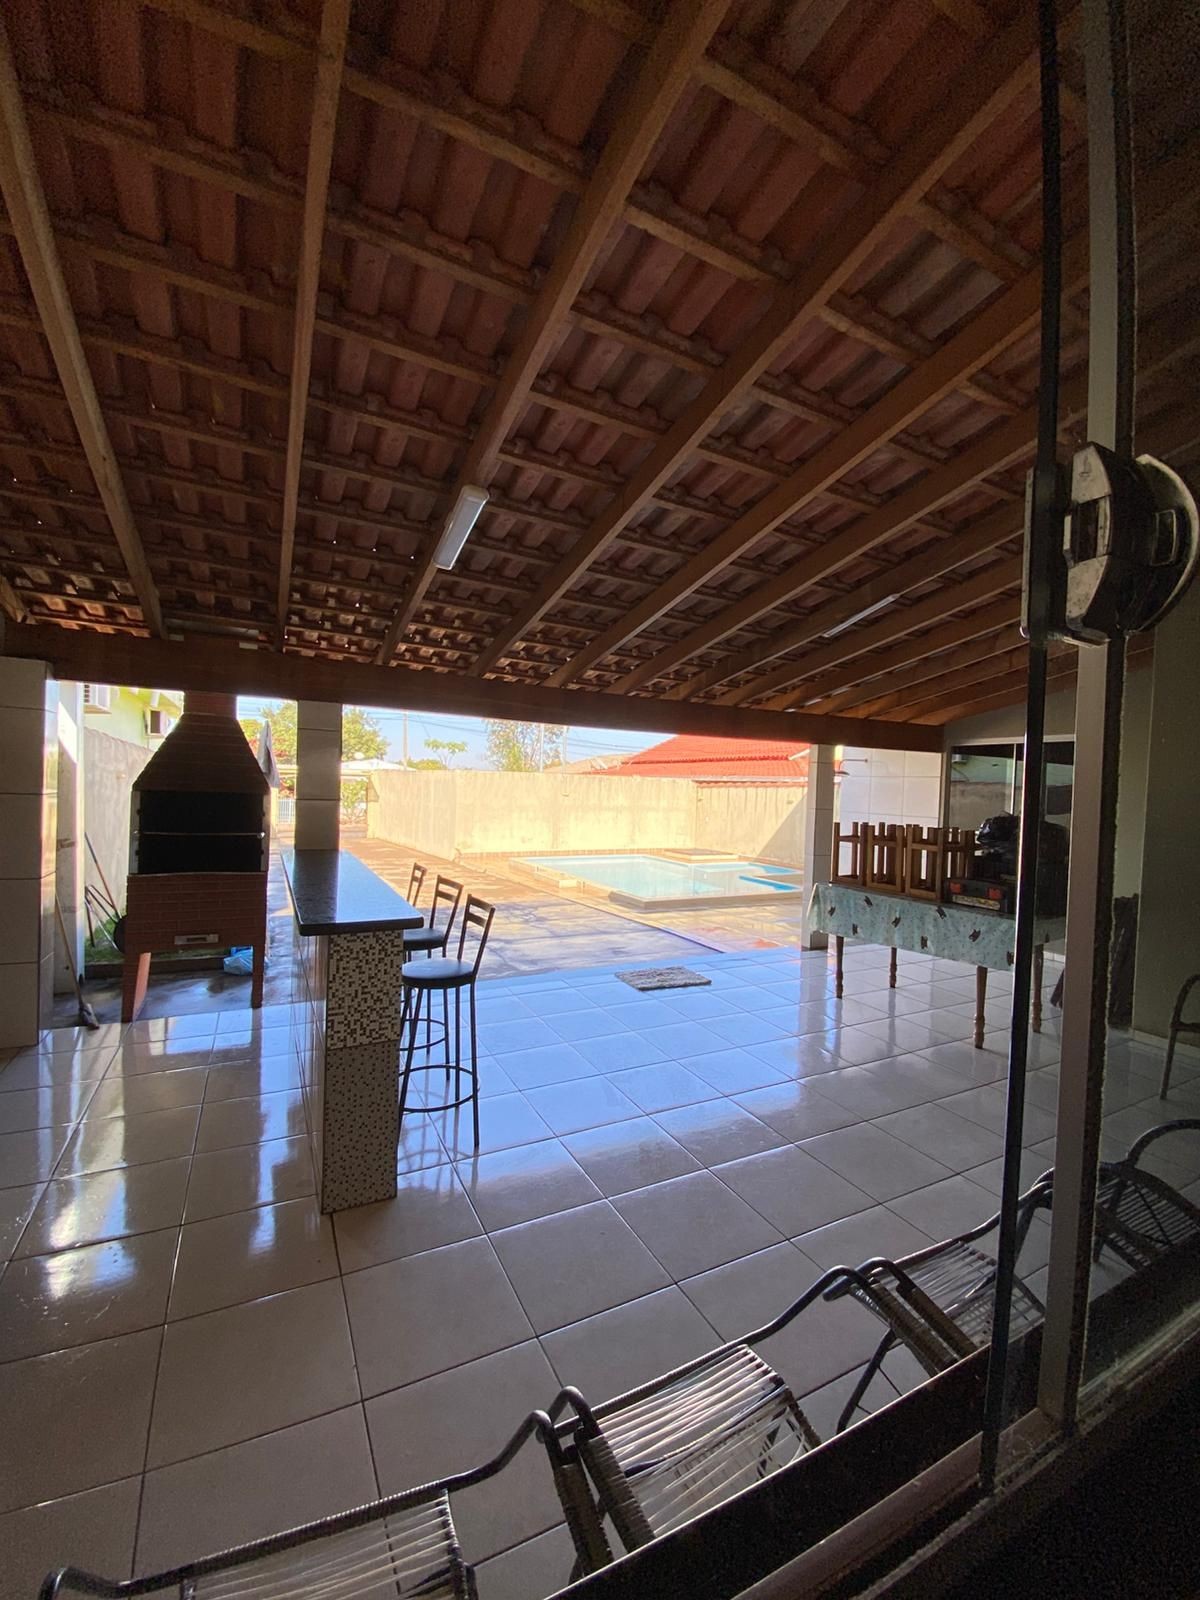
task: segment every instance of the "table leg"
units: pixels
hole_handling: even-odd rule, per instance
[[[843,995],[843,968],[844,936],[835,935],[836,981],[835,992],[836,998],[841,999]]]
[[[975,1048],[982,1050],[984,1043],[986,994],[987,984],[987,968],[979,965],[976,969],[976,1008],[974,1038],[973,1042]]]
[[[889,963],[889,987],[895,989],[897,980],[897,949],[894,945],[890,950]]]
[[[1042,1021],[1042,1003],[1044,952],[1044,945],[1035,946],[1033,965],[1032,1028],[1034,1033],[1040,1033]]]

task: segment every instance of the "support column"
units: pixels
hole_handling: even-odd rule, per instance
[[[56,892],[70,944],[70,954],[76,971],[82,974],[86,927],[84,894],[86,865],[85,828],[84,721],[83,684],[63,681],[58,684],[57,730],[58,734]],[[60,940],[55,953],[54,990],[57,995],[73,992],[73,977]]]
[[[41,1027],[49,1025],[53,998],[57,740],[57,684],[42,661],[0,657],[0,882],[0,899],[5,911],[0,923],[0,1050],[36,1044]]]
[[[1185,979],[1200,969],[1200,928],[1195,910],[1200,902],[1200,852],[1195,845],[1196,797],[1200,790],[1200,746],[1196,738],[1195,684],[1197,653],[1200,648],[1200,583],[1198,579],[1176,608],[1156,630],[1147,761],[1133,1023],[1137,1033],[1165,1040],[1176,995]],[[1126,774],[1123,766],[1121,804],[1126,804]]]
[[[338,849],[339,843],[340,780],[342,709],[341,703],[299,701],[297,709],[297,762],[295,828],[295,849]]]
[[[803,864],[805,888],[809,891],[815,883],[830,881],[832,875],[835,816],[835,787],[836,747],[827,745],[813,745],[809,751],[804,833],[804,855]],[[827,948],[828,934],[810,929],[805,934],[805,948],[816,950]]]

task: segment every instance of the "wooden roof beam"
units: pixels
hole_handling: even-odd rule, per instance
[[[908,667],[879,673],[863,682],[824,699],[820,704],[821,711],[867,716],[901,703],[902,697],[915,689],[922,690],[933,680],[1017,647],[1022,641],[1019,624],[1011,623],[959,646],[933,655],[927,654]],[[926,635],[922,644],[931,643]]]
[[[851,689],[861,694],[861,685],[872,682],[882,673],[925,661],[936,662],[944,651],[1006,627],[1015,626],[1021,615],[1021,601],[1014,599],[995,602],[994,612],[972,611],[970,615],[945,621],[935,634],[905,635],[889,650],[849,658],[805,681],[802,701],[822,709],[843,709],[842,703]]]
[[[817,250],[813,260],[777,291],[766,313],[654,447],[626,485],[554,571],[535,599],[499,636],[475,666],[476,674],[486,674],[563,593],[641,509],[726,412],[786,349],[797,332],[847,282],[900,219],[1030,81],[1035,40],[1031,16],[1023,14],[991,43],[949,89],[940,113],[930,118],[880,175],[862,201]],[[560,681],[567,682],[592,661],[579,664]]]
[[[693,699],[733,677],[739,677],[848,623],[851,619],[944,575],[955,567],[988,554],[1021,532],[1021,511],[1004,504],[956,531],[925,551],[875,574],[848,594],[818,607],[806,616],[727,657],[700,674],[672,687],[665,697],[669,699]]]
[[[912,720],[921,715],[961,701],[963,688],[1013,673],[1026,674],[1029,648],[1025,642],[1019,641],[1004,649],[994,649],[990,655],[957,671],[950,671],[931,679],[916,692],[908,691],[885,697],[889,702],[880,714],[889,719]],[[863,709],[864,716],[877,714]]]
[[[1023,575],[1020,557],[1005,559],[955,585],[942,589],[911,606],[894,608],[877,623],[842,634],[796,662],[786,662],[776,669],[719,696],[716,703],[733,706],[764,698],[787,685],[801,684],[800,689],[792,688],[768,701],[771,709],[787,709],[840,688],[845,682],[854,681],[847,672],[834,676],[833,684],[822,676],[826,670],[889,643],[919,629],[943,624],[955,611],[987,601],[1020,584]],[[1009,607],[997,607],[998,614],[980,619],[975,632],[982,633],[1013,619]],[[960,641],[949,629],[940,629],[937,641],[924,641],[919,651]],[[961,637],[972,637],[970,630]]]
[[[71,631],[62,627],[8,627],[6,653],[49,661],[60,677],[111,683],[170,683],[180,688],[254,694],[270,698],[302,698],[560,724],[657,731],[664,727],[664,708],[660,703],[578,691],[550,691],[535,683],[481,681],[441,672],[361,664],[346,665],[293,652],[231,648],[228,640],[168,642]],[[863,747],[931,751],[942,747],[936,731],[900,724],[728,710],[707,705],[679,705],[671,708],[667,723],[674,731],[749,738],[800,739],[815,743],[853,743]]]
[[[929,360],[912,370],[874,405],[835,436],[666,581],[641,605],[631,610],[624,621],[595,640],[552,680],[559,687],[580,675],[617,646],[658,619],[765,535],[773,530],[956,387],[962,378],[1013,344],[1036,324],[1040,299],[1040,272],[1034,270],[997,298]],[[882,537],[886,535],[886,517],[876,516],[868,526]],[[1084,259],[1085,238],[1076,236],[1072,259]],[[1007,433],[1028,435],[1028,416]],[[975,446],[976,458],[984,457],[986,445]],[[821,564],[819,555],[809,565],[815,574]],[[919,499],[919,491],[913,490],[909,498]]]
[[[992,472],[1004,470],[1031,450],[1036,433],[1037,407],[1032,406],[1000,424],[981,439],[902,490],[878,508],[778,573],[619,681],[615,692],[631,692],[779,607],[937,509]],[[857,590],[847,601],[814,619],[811,636],[836,625],[875,602]],[[1086,379],[1071,383],[1063,404],[1067,418],[1086,405]],[[1019,510],[1001,521],[1008,531],[998,534],[995,544],[1021,526]],[[690,687],[690,693],[712,686],[722,679],[709,672]],[[890,574],[884,571],[879,580],[886,586]],[[739,669],[735,664],[724,676],[730,676]]]
[[[163,634],[161,608],[124,487],[66,287],[31,140],[7,31],[0,17],[0,185],[40,318],[40,327],[50,347],[71,414],[117,544],[133,584],[147,626],[154,634]]]
[[[464,486],[487,484],[495,468],[499,449],[523,410],[534,382],[559,339],[564,321],[623,210],[627,197],[727,8],[728,0],[674,0],[614,121],[614,127],[572,217],[568,230],[530,309],[448,494],[448,508],[453,509]],[[409,595],[388,633],[377,659],[382,666],[390,660],[433,577],[433,556],[441,529],[435,529],[414,575]]]
[[[316,61],[296,283],[277,597],[277,645],[282,650],[285,641],[299,497],[299,485],[308,410],[308,396],[328,193],[350,11],[350,0],[323,0]]]

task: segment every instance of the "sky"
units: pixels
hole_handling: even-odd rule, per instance
[[[486,752],[486,725],[484,719],[423,712],[408,712],[409,759],[418,760],[432,753],[425,748],[425,740],[431,738],[447,741],[465,741],[469,747],[464,754],[453,759],[454,767],[488,767]],[[572,726],[567,733],[565,760],[573,761],[600,754],[633,752],[657,743],[668,735],[633,731],[619,731]],[[394,710],[381,710],[363,707],[378,723],[389,743],[389,754],[392,759],[402,760],[404,712]],[[238,716],[259,716],[265,702],[255,697],[238,697]]]

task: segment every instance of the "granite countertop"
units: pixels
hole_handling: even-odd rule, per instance
[[[302,936],[409,929],[421,925],[422,913],[352,854],[344,851],[307,849],[283,852],[282,858],[299,932]]]

